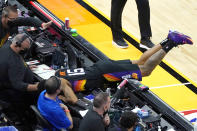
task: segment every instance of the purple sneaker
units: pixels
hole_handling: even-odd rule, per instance
[[[172,31],[170,30],[168,34],[168,37],[167,38],[175,43],[175,46],[186,44],[188,44],[192,45],[193,43],[192,39],[191,38],[191,37],[185,35],[176,31]]]

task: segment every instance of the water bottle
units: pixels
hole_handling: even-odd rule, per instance
[[[161,131],[161,126],[158,126],[158,131]]]
[[[65,30],[69,30],[70,27],[69,22],[69,18],[67,16],[65,19]]]
[[[110,90],[112,89],[108,88],[106,90],[106,94],[107,92],[110,97],[111,95],[111,91]]]

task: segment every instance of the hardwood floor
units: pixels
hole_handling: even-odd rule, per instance
[[[152,33],[153,35],[152,40],[154,43],[158,43],[163,40],[167,36],[169,29],[176,30],[192,37],[194,44],[193,46],[187,45],[181,46],[178,48],[174,48],[164,59],[173,66],[179,71],[192,80],[197,84],[197,76],[196,78],[197,70],[197,44],[196,46],[197,38],[197,0],[164,0],[160,1],[156,0],[150,0],[151,16],[151,21]],[[123,14],[122,20],[123,28],[133,35],[138,39],[140,39],[139,26],[138,24],[137,11],[135,0],[128,0],[124,9]],[[86,0],[98,9],[109,18],[110,16],[111,0]]]

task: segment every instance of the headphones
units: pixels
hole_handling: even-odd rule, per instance
[[[13,5],[8,5],[8,3],[7,2],[3,2],[3,6],[1,8],[2,14],[4,17],[8,17],[9,11],[13,11],[13,8],[17,9],[17,5],[16,4],[12,6]]]
[[[56,76],[52,76],[49,78],[54,78],[56,82],[56,84],[54,85],[56,85],[55,89],[59,89],[61,85],[61,80]]]
[[[22,38],[18,41],[16,42],[16,46],[19,47],[21,47],[22,42],[26,40],[28,38],[30,41],[30,46],[31,44],[31,39],[27,34],[23,33],[21,34],[23,34]]]
[[[2,11],[2,14],[5,16],[3,17],[8,17],[8,10],[5,6]]]

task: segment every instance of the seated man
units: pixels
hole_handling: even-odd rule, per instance
[[[79,131],[103,131],[107,130],[107,126],[109,125],[110,121],[109,117],[107,113],[110,107],[110,98],[108,94],[109,93],[101,92],[94,98],[93,103],[93,108],[88,111],[82,120],[80,124]]]
[[[121,116],[119,125],[120,123],[120,125],[119,127],[115,127],[108,130],[110,131],[133,131],[135,127],[136,126],[138,121],[139,121],[139,117],[137,116],[138,115],[130,111],[128,111],[124,112]]]
[[[149,76],[151,73],[155,68],[161,61],[170,50],[174,47],[185,44],[193,44],[191,38],[183,34],[179,33],[175,31],[170,31],[167,38],[159,44],[150,49],[143,54],[139,60],[131,60],[133,61],[128,60],[110,61],[112,60],[107,61],[103,61],[103,60],[96,62],[93,66],[85,68],[86,69],[81,68],[70,70],[72,69],[66,69],[68,70],[63,69],[56,72],[56,76],[63,78],[64,78],[70,82],[74,91],[76,92],[78,91],[91,90],[99,87],[103,87],[104,83],[105,80],[113,82],[117,82],[120,81],[125,78],[131,78],[136,79],[140,81],[142,80],[142,77]]]
[[[23,100],[23,95],[24,95],[28,92],[36,91],[37,89],[38,84],[34,84],[33,81],[33,74],[30,69],[24,61],[23,57],[22,57],[25,52],[30,48],[31,43],[29,37],[25,34],[19,34],[14,37],[10,46],[5,46],[1,48],[0,49],[0,56],[4,56],[0,58],[0,73],[1,71],[0,78],[0,99],[4,101],[7,101],[13,103]]]
[[[44,81],[43,81],[39,83],[34,83],[33,78],[33,73],[30,69],[29,67],[24,61],[23,54],[29,49],[31,44],[30,39],[27,35],[23,33],[24,34],[19,34],[14,37],[10,46],[5,46],[1,48],[0,49],[0,56],[2,56],[0,60],[0,100],[5,101],[11,103],[24,103],[28,104],[37,103],[33,100],[37,100],[36,96],[37,91],[39,93],[44,89],[42,85],[43,85]],[[66,96],[69,96],[69,98],[73,98],[72,100],[68,99],[73,103],[77,101],[77,98],[72,90],[68,85],[66,81],[67,80],[61,79],[63,87],[64,92]],[[35,94],[32,93],[34,92]]]
[[[60,79],[54,76],[53,76],[44,82],[44,88],[47,90],[42,91],[39,97],[37,105],[38,105],[38,108],[42,116],[52,124],[54,128],[53,130],[70,129],[74,128],[73,127],[73,121],[69,110],[68,110],[67,106],[62,103],[60,99],[58,99],[58,95],[61,91],[62,90],[61,81]]]

